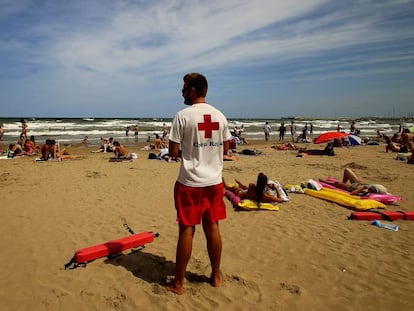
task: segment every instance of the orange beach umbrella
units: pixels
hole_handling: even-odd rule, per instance
[[[314,141],[315,144],[318,144],[327,142],[332,141],[337,138],[343,138],[349,136],[349,134],[348,133],[340,132],[335,132],[331,131],[333,132],[326,132],[319,135]]]

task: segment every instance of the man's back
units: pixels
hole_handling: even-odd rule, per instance
[[[214,185],[222,182],[221,174],[223,165],[223,143],[231,138],[226,119],[224,115],[214,107],[205,103],[197,103],[178,112],[173,122],[169,139],[174,142],[181,144],[183,162],[179,174],[178,181],[184,185],[200,187]]]

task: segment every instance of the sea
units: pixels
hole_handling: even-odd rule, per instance
[[[42,143],[47,139],[54,139],[64,144],[80,144],[87,135],[91,145],[99,145],[101,137],[111,137],[126,145],[133,145],[139,142],[145,142],[150,138],[154,138],[156,133],[161,136],[164,124],[169,128],[172,122],[171,118],[68,118],[19,118],[0,118],[0,124],[5,131],[1,143],[8,144],[17,142],[22,130],[22,121],[27,123],[27,135],[35,137],[37,143]],[[268,121],[271,127],[270,140],[278,141],[279,127],[283,122],[287,127],[285,139],[290,139],[290,125],[293,123],[297,133],[300,133],[305,125],[313,125],[313,137],[328,131],[337,131],[339,125],[341,131],[349,132],[351,124],[354,121],[360,137],[369,138],[376,137],[379,133],[387,135],[392,135],[399,131],[400,126],[404,128],[414,127],[414,118],[339,118],[316,118],[290,117],[274,119],[250,119],[246,118],[228,119],[230,128],[239,130],[247,140],[264,140],[263,125]],[[137,138],[134,134],[134,128],[137,124],[139,129]],[[130,128],[128,135],[125,134],[128,127]]]

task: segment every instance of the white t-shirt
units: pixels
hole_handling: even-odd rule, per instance
[[[264,133],[266,134],[270,134],[271,128],[272,127],[268,124],[265,124],[263,128],[264,129]]]
[[[174,142],[181,144],[182,158],[178,179],[179,182],[187,186],[196,187],[203,187],[216,185],[222,182],[223,157],[223,143],[231,139],[231,135],[228,127],[228,123],[226,118],[220,111],[209,104],[205,103],[197,103],[182,110],[177,113],[173,120],[170,132],[169,139]]]

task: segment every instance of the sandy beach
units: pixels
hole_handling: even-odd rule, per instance
[[[353,221],[346,219],[353,211],[342,206],[303,194],[289,193],[290,202],[279,204],[280,211],[235,211],[227,198],[227,219],[220,224],[223,242],[222,269],[224,281],[220,288],[213,288],[205,280],[211,271],[201,227],[197,227],[192,254],[188,269],[184,295],[178,296],[164,289],[163,284],[166,277],[174,274],[176,238],[178,233],[173,198],[173,188],[180,164],[147,159],[148,151],[141,150],[142,145],[127,148],[138,155],[138,160],[112,163],[108,161],[112,154],[91,154],[92,147],[68,146],[70,153],[84,155],[84,159],[55,162],[35,162],[33,156],[0,161],[0,193],[1,199],[0,236],[0,310],[312,310],[412,310],[414,306],[414,221],[394,221],[400,227],[398,232],[376,227],[365,221]],[[414,166],[394,159],[396,154],[386,153],[384,145],[336,148],[334,157],[318,156],[296,157],[296,151],[278,151],[271,148],[273,140],[266,143],[258,141],[238,148],[260,148],[264,154],[257,156],[240,156],[238,161],[225,162],[223,175],[228,182],[238,179],[246,183],[253,182],[260,171],[284,184],[331,176],[341,179],[344,167],[350,167],[365,180],[383,184],[393,194],[401,196],[405,199],[396,205],[386,206],[390,210],[414,210]],[[142,251],[131,254],[127,251],[113,259],[102,258],[74,270],[65,270],[64,266],[78,249],[127,236],[126,223],[136,232],[151,231],[161,234]],[[309,148],[324,148],[320,144]]]

